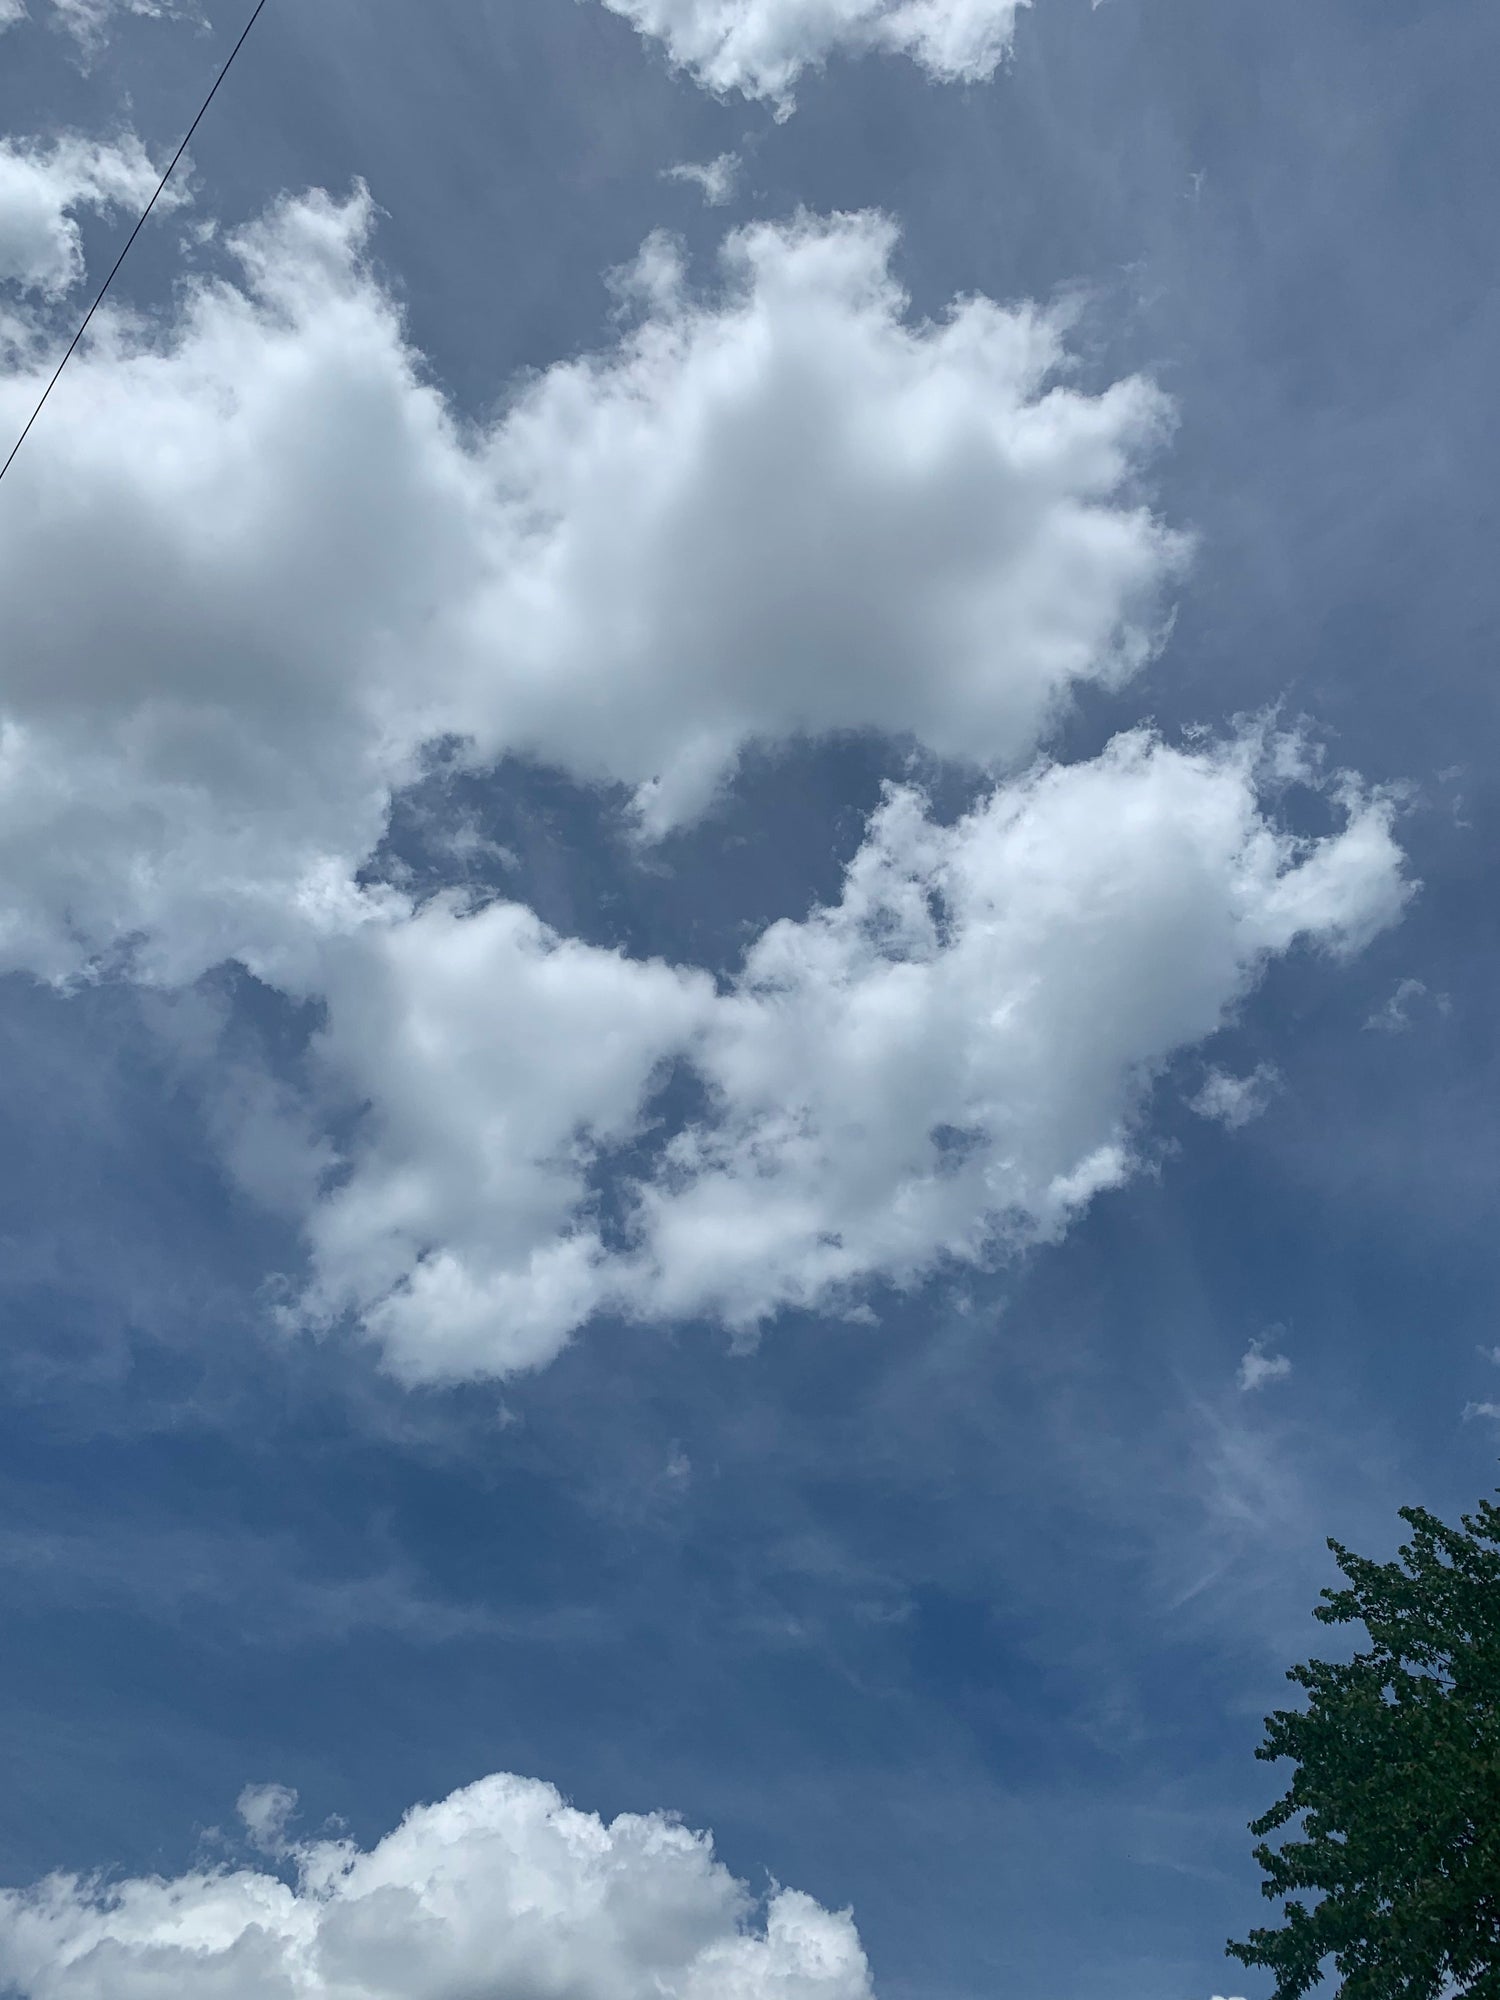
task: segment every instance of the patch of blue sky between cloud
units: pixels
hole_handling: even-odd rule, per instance
[[[766,933],[730,992],[689,967],[641,963],[555,936],[521,906],[450,896],[424,906],[358,876],[429,740],[461,739],[474,765],[517,751],[632,790],[644,840],[704,813],[745,745],[864,725],[984,769],[1023,763],[1083,683],[1122,687],[1152,654],[1188,549],[1144,504],[1143,471],[1170,428],[1167,402],[1140,377],[1088,394],[1070,385],[1064,317],[969,298],[940,322],[910,322],[881,216],[808,217],[733,233],[719,290],[696,292],[673,245],[656,238],[619,287],[639,313],[615,350],[548,370],[475,439],[431,390],[364,255],[373,209],[363,196],[285,201],[237,240],[245,285],[195,283],[164,327],[109,317],[35,452],[8,483],[4,568],[15,644],[3,751],[12,889],[0,942],[11,967],[62,982],[107,971],[173,988],[230,959],[329,1015],[315,1046],[332,1096],[369,1106],[335,1183],[306,1216],[314,1274],[299,1317],[356,1317],[407,1380],[502,1375],[543,1363],[600,1310],[754,1325],[783,1307],[840,1304],[873,1276],[901,1283],[1048,1236],[1129,1171],[1144,1085],[1175,1051],[1216,1031],[1269,958],[1304,940],[1348,951],[1398,916],[1406,894],[1389,803],[1260,724],[1181,751],[1136,732],[1092,762],[1007,778],[954,827],[899,787],[871,822],[839,903]],[[637,1134],[666,1064],[694,1066],[712,1103],[632,1192],[632,1244],[607,1251],[588,1219],[590,1170]],[[232,1159],[312,1144],[311,1186],[328,1160],[296,1106],[220,1106]],[[1313,842],[1278,831],[1267,797],[1294,780],[1326,798],[1330,830]],[[0,410],[19,414],[38,379],[24,359],[0,383]],[[88,193],[54,158],[59,214]]]

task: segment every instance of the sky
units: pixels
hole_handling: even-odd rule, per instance
[[[1497,770],[1493,217],[1500,26],[1479,0],[1209,8],[1171,0],[270,0],[174,182],[0,488],[0,1738],[0,1989],[27,2000],[1264,2000],[1270,1986],[1223,1955],[1263,1914],[1246,1824],[1281,1788],[1253,1751],[1291,1663],[1335,1642],[1309,1617],[1340,1541],[1385,1556],[1410,1503],[1453,1517],[1496,1484],[1500,1365],[1493,1258]],[[245,20],[221,0],[0,0],[0,433],[7,451]]]

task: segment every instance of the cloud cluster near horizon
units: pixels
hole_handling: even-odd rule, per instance
[[[323,1013],[310,1052],[318,1099],[284,1116],[261,1095],[222,1109],[227,1156],[247,1177],[270,1124],[300,1195],[311,1268],[293,1319],[357,1322],[407,1381],[500,1377],[545,1363],[597,1312],[709,1320],[743,1331],[786,1308],[850,1310],[872,1280],[901,1286],[1050,1237],[1139,1164],[1151,1084],[1173,1057],[1219,1029],[1271,959],[1301,944],[1346,953],[1399,915],[1406,893],[1389,803],[1263,723],[1176,747],[1137,729],[1085,763],[1053,763],[1045,747],[1078,688],[1123,688],[1157,648],[1190,545],[1151,510],[1146,480],[1173,413],[1146,378],[1081,387],[1060,312],[972,297],[917,319],[892,272],[895,230],[880,214],[803,216],[730,233],[717,285],[697,287],[671,239],[653,236],[614,287],[635,315],[607,348],[541,372],[484,428],[462,422],[437,392],[365,254],[373,207],[364,192],[283,200],[233,242],[240,276],[195,279],[161,320],[107,316],[8,484],[0,579],[10,610],[0,752],[0,966],[59,984],[111,976],[176,990],[229,962]],[[555,935],[525,906],[455,888],[424,903],[368,873],[396,798],[440,740],[475,771],[521,756],[624,796],[635,840],[648,844],[701,820],[749,747],[872,731],[968,772],[974,803],[947,823],[911,783],[890,786],[832,902],[764,931],[730,981]],[[23,157],[40,248],[13,256],[14,286],[52,292],[72,274],[72,210],[113,183],[74,141]],[[0,382],[0,420],[15,425],[42,379],[40,350],[17,339]],[[651,1126],[661,1081],[691,1073],[703,1109],[665,1136]],[[1278,816],[1289,785],[1320,798],[1325,831],[1293,835]],[[1228,1077],[1200,1108],[1232,1125],[1250,1108]],[[598,1210],[608,1180],[623,1220],[607,1231]]]
[[[202,1869],[175,1878],[97,1881],[56,1875],[26,1892],[0,1892],[0,1985],[27,2000],[331,2000],[447,2000],[459,1992],[523,1992],[537,2000],[872,2000],[868,1969],[853,1922],[792,1889],[777,1889],[759,1912],[745,1887],[715,1857],[710,1839],[661,1814],[623,1815],[610,1822],[575,1809],[547,1784],[498,1774],[408,1814],[398,1828],[366,1852],[345,1839],[290,1840],[295,1795],[280,1787],[248,1787],[239,1805],[252,1847],[278,1860],[279,1873],[252,1867]]]

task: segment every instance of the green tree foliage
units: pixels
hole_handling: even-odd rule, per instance
[[[1272,1713],[1258,1759],[1290,1758],[1297,1767],[1285,1797],[1251,1825],[1267,1898],[1285,1897],[1282,1927],[1253,1929],[1247,1941],[1228,1945],[1230,1956],[1274,1972],[1277,2000],[1298,2000],[1320,1981],[1331,1955],[1345,2000],[1431,2000],[1454,1992],[1480,2000],[1500,2000],[1500,1507],[1487,1500],[1455,1530],[1418,1507],[1400,1510],[1412,1534],[1393,1563],[1372,1563],[1329,1541],[1348,1587],[1324,1591],[1314,1614],[1324,1624],[1363,1623],[1371,1644],[1345,1665],[1314,1661],[1291,1668],[1287,1677],[1307,1691],[1306,1708]],[[1279,1850],[1264,1838],[1286,1828]]]

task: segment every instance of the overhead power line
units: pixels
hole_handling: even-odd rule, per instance
[[[145,225],[268,1],[258,0],[252,14],[187,132],[68,347],[0,470],[0,481],[5,477],[73,354],[79,345],[136,240]]]

